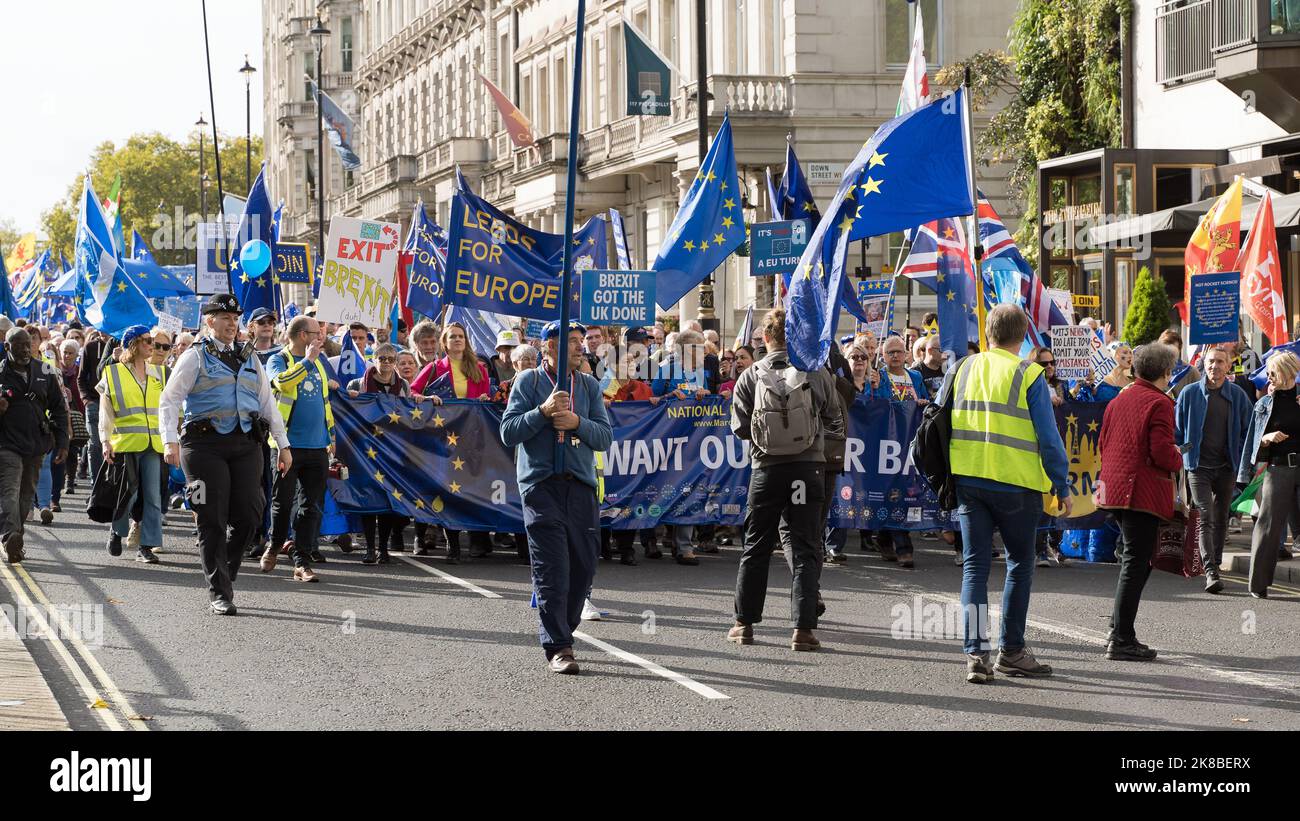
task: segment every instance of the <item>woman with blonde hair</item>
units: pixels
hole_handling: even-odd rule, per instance
[[[445,376],[455,398],[491,400],[490,382],[486,365],[481,362],[473,349],[465,326],[454,321],[444,328],[440,341],[445,354],[442,358],[425,365],[420,371],[411,387],[412,394],[424,394],[428,386]]]
[[[1300,372],[1300,358],[1289,352],[1275,352],[1264,365],[1270,391],[1257,402],[1247,431],[1238,478],[1240,484],[1252,481],[1257,465],[1264,469],[1264,480],[1255,498],[1259,508],[1253,531],[1249,580],[1249,592],[1256,598],[1267,598],[1267,589],[1273,582],[1275,569],[1290,513],[1300,505],[1300,405],[1297,400],[1297,376]]]

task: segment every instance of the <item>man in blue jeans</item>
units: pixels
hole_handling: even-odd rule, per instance
[[[1035,562],[1035,533],[1043,507],[1043,493],[1055,494],[1068,518],[1072,508],[1068,478],[1068,459],[1056,425],[1042,366],[1019,358],[1018,353],[1028,329],[1028,315],[1018,306],[1003,303],[989,312],[986,323],[990,351],[965,357],[944,381],[942,403],[952,394],[951,470],[957,480],[958,514],[964,547],[961,599],[964,613],[964,649],[967,656],[967,682],[988,683],[995,671],[1014,676],[1044,677],[1052,674],[1051,666],[1039,663],[1025,646],[1024,634]],[[1000,530],[1007,550],[1007,572],[1001,610],[1002,633],[996,666],[989,663],[987,582],[991,567],[993,528]]]

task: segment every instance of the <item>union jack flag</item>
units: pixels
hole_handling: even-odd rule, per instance
[[[984,249],[984,259],[1003,258],[1013,263],[1021,274],[1021,304],[1031,318],[1032,326],[1030,336],[1035,337],[1034,344],[1045,344],[1041,335],[1048,334],[1052,325],[1066,325],[1070,323],[1051,299],[1042,282],[1020,252],[1014,240],[985,196],[980,192],[978,203],[979,233]],[[986,295],[991,290],[986,283]]]

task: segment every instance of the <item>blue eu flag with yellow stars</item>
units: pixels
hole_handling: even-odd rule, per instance
[[[820,221],[821,215],[813,198],[809,184],[791,144],[787,144],[787,152],[785,168],[779,186],[774,193],[774,206],[779,215],[775,219],[788,220],[809,218],[815,224]]]
[[[275,256],[274,232],[272,225],[273,210],[266,189],[265,174],[266,166],[264,162],[249,193],[239,225],[237,240],[231,250],[231,257],[228,269],[232,292],[236,296],[243,311],[244,321],[248,320],[256,309],[265,307],[279,315],[278,294],[278,278],[273,264],[257,277],[252,277],[244,272],[239,255],[243,245],[252,240],[259,239],[270,247],[272,261]]]
[[[75,243],[76,295],[74,300],[79,320],[119,340],[125,329],[138,324],[153,326],[156,322],[156,315],[147,298],[123,268],[105,216],[102,211],[88,175],[85,181]]]
[[[791,364],[808,372],[824,365],[838,322],[841,299],[826,297],[843,293],[847,280],[845,269],[848,242],[907,229],[938,219],[972,214],[974,198],[970,182],[966,133],[966,94],[963,89],[883,124],[863,147],[844,175],[835,196],[807,246],[792,279],[787,312],[787,343]]]
[[[671,307],[724,262],[746,239],[741,207],[741,188],[738,180],[729,117],[725,117],[668,232],[666,240],[651,268],[657,272],[656,304],[665,309]]]

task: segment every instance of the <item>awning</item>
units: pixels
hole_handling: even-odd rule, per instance
[[[1204,214],[1212,207],[1217,198],[1215,197],[1091,228],[1088,232],[1088,240],[1093,246],[1112,245],[1123,245],[1126,240],[1163,231],[1193,232]],[[1294,227],[1300,225],[1300,192],[1284,195],[1274,192],[1273,197],[1275,228]],[[1243,192],[1241,231],[1248,231],[1253,223],[1254,217],[1258,209],[1259,198],[1249,193]]]

